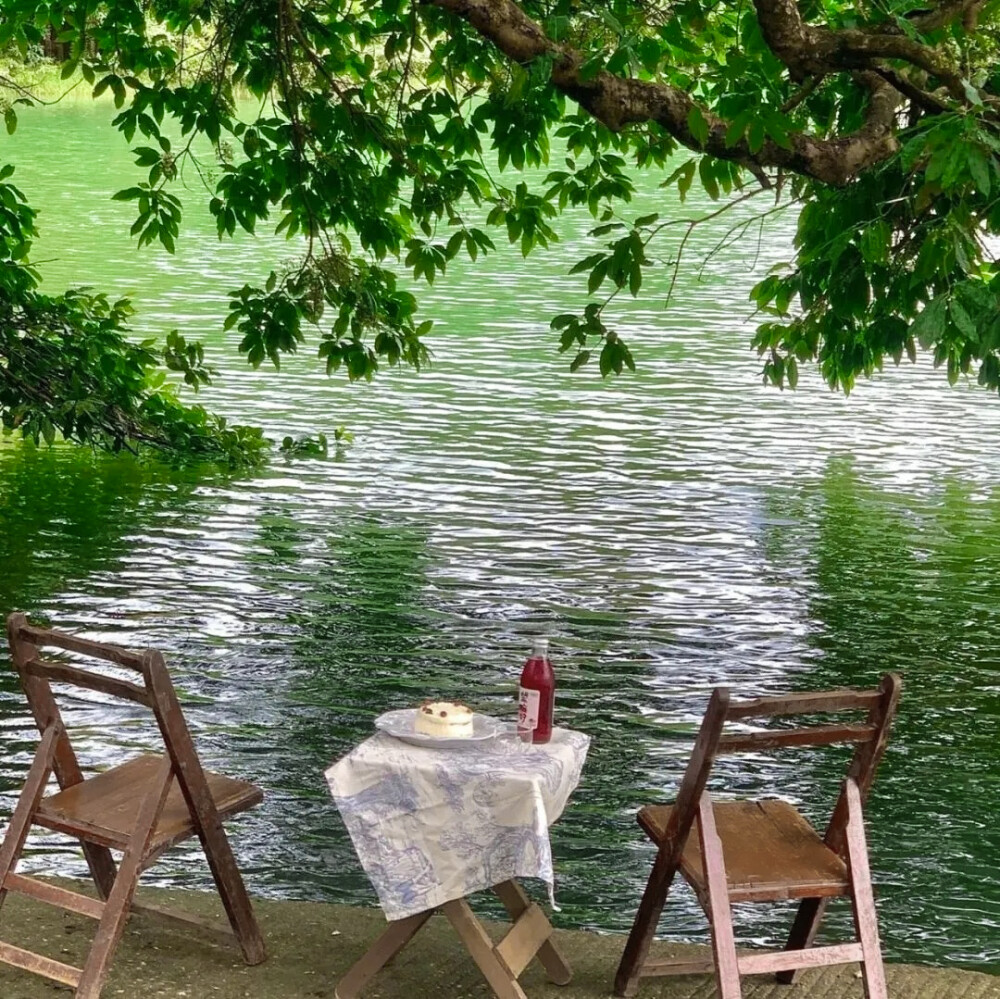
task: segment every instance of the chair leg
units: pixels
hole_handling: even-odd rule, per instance
[[[853,778],[849,778],[846,784],[848,811],[847,834],[846,839],[851,882],[851,900],[857,937],[861,944],[863,956],[862,977],[866,999],[887,999],[887,990],[881,953],[876,912],[871,882],[860,792],[857,784]]]
[[[806,949],[812,947],[828,905],[828,898],[804,898],[799,906],[784,949],[788,951]],[[803,969],[799,968],[776,973],[776,981],[783,984],[793,984]]]
[[[52,770],[56,745],[62,730],[59,725],[51,725],[45,732],[37,749],[23,788],[16,805],[0,849],[0,906],[6,896],[6,891],[3,887],[7,875],[15,869],[29,832],[33,817],[43,797]]]
[[[657,854],[616,974],[613,990],[614,995],[620,997],[631,997],[636,994],[640,979],[640,973],[656,931],[666,900],[679,866],[679,859],[683,844],[669,851],[661,848]]]
[[[147,683],[153,696],[157,720],[169,754],[174,761],[177,779],[230,923],[241,949],[246,965],[256,965],[266,960],[266,948],[242,878],[209,787],[199,761],[162,657],[158,652],[146,653]]]
[[[192,809],[201,843],[218,891],[231,925],[244,957],[245,963],[252,966],[262,963],[266,958],[266,950],[259,926],[254,915],[251,902],[221,821],[217,814],[209,818],[196,809]]]
[[[152,786],[142,803],[132,837],[124,852],[114,885],[106,901],[104,913],[101,919],[75,995],[76,999],[98,999],[110,969],[111,960],[124,932],[132,901],[142,869],[142,863],[172,783],[172,762],[165,756]]]
[[[800,903],[784,949],[788,951],[809,949],[813,946],[829,903],[829,898],[804,898]],[[796,968],[776,973],[776,982],[783,984],[795,984],[804,968]],[[830,827],[840,830],[840,826],[837,818],[842,808],[846,811],[846,801],[842,804],[839,798]],[[836,852],[840,852],[842,829],[833,839],[827,838],[827,845]]]
[[[720,999],[742,999],[742,995],[726,874],[721,842],[717,832],[710,796],[704,792],[699,803],[698,826],[707,884],[708,912],[711,925],[712,945]]]
[[[117,876],[117,866],[109,848],[81,841],[81,845],[90,871],[100,898],[106,901],[113,889]]]

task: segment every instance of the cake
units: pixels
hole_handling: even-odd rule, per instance
[[[473,735],[473,711],[465,705],[457,702],[436,701],[423,703],[417,710],[414,725],[415,732],[438,738],[467,738]]]

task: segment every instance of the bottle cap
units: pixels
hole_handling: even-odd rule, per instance
[[[534,637],[532,647],[533,653],[537,654],[542,657],[547,656],[549,641],[547,637]]]

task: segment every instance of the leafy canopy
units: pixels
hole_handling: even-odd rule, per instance
[[[587,206],[602,248],[579,261],[581,309],[551,320],[573,369],[595,362],[604,376],[635,364],[612,322],[617,295],[640,296],[654,246],[666,242],[676,277],[690,233],[701,221],[752,199],[766,200],[755,216],[740,215],[738,234],[784,205],[799,210],[795,260],[754,287],[765,380],[796,386],[799,364],[815,360],[829,385],[847,390],[885,363],[927,349],[953,382],[968,373],[990,388],[1000,388],[1000,278],[991,248],[1000,227],[1000,0],[879,0],[861,5],[834,0],[593,0],[155,0],[4,0],[0,43],[29,61],[41,46],[61,45],[63,78],[81,74],[96,95],[110,94],[118,111],[114,125],[131,145],[144,179],[114,196],[135,205],[134,236],[172,252],[183,231],[179,175],[199,175],[221,239],[265,224],[305,244],[298,266],[232,292],[226,325],[242,333],[240,349],[254,367],[298,349],[310,332],[329,371],[369,380],[381,364],[422,365],[430,322],[416,320],[416,300],[396,282],[399,266],[431,284],[458,255],[477,261],[504,235],[526,255],[556,239],[552,220],[568,206]],[[29,258],[35,218],[5,166],[0,169],[0,410],[4,425],[47,440],[60,433],[117,447],[141,445],[253,461],[266,447],[260,434],[181,404],[159,370],[163,363],[195,388],[211,378],[199,348],[173,333],[162,348],[128,341],[128,305],[87,293],[43,296]],[[720,208],[702,218],[628,212],[635,169],[656,170],[682,197],[697,183]],[[8,132],[31,94],[4,78]],[[567,152],[549,162],[554,138]],[[198,154],[207,138],[216,162]]]

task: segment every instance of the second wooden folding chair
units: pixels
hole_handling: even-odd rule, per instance
[[[265,957],[263,941],[221,820],[260,803],[263,792],[254,784],[203,771],[161,655],[156,651],[134,652],[31,626],[20,613],[7,620],[12,656],[42,738],[0,848],[0,904],[10,891],[95,919],[99,927],[82,969],[1,941],[0,961],[76,988],[76,999],[98,999],[130,912],[145,912],[204,936],[238,942],[247,964],[259,964]],[[145,754],[85,780],[50,687],[52,683],[81,687],[143,705],[154,714],[166,751],[161,755]],[[203,919],[134,902],[139,875],[168,848],[193,836],[199,837],[233,930]],[[31,825],[41,826],[79,839],[97,888],[97,899],[15,872]],[[72,663],[41,658],[40,648],[50,646],[112,664],[142,679],[137,683]],[[53,772],[62,790],[46,796],[46,787]],[[110,849],[123,851],[117,866]]]
[[[615,978],[615,995],[634,996],[643,977],[715,972],[720,999],[741,999],[741,975],[776,972],[779,981],[792,982],[798,969],[858,962],[867,999],[887,999],[863,820],[863,807],[884,751],[902,687],[898,676],[887,674],[876,691],[843,690],[796,694],[730,703],[728,691],[721,687],[713,692],[675,803],[641,808],[637,820],[659,849]],[[784,800],[714,801],[705,788],[714,760],[718,754],[853,742],[856,746],[838,801],[822,838],[796,808]],[[671,885],[678,869],[692,886],[711,923],[712,961],[654,961],[647,956]],[[784,951],[737,953],[730,903],[802,900]],[[863,723],[824,724],[723,734],[725,722],[788,715],[824,714],[851,710],[866,712]],[[854,942],[818,947],[813,944],[829,898],[846,895],[852,905],[856,937]]]

